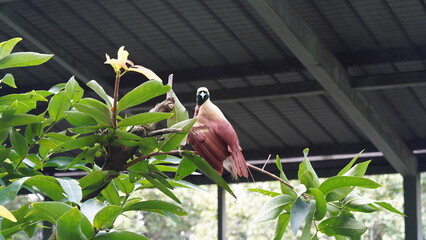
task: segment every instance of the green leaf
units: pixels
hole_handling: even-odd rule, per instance
[[[79,180],[80,187],[82,188],[83,194],[83,198],[87,196],[87,195],[100,189],[107,185],[111,180],[119,175],[116,171],[110,170],[108,171],[95,171],[85,176]]]
[[[145,82],[140,85],[132,90],[122,97],[118,103],[117,108],[117,112],[124,110],[131,107],[145,102],[155,97],[159,96],[168,92],[172,88],[168,85],[164,85],[160,82],[155,80],[151,80],[146,82]]]
[[[2,116],[0,119],[0,128],[6,128],[34,123],[39,123],[44,122],[45,118],[29,114],[17,114],[19,115],[14,115]]]
[[[19,37],[16,37],[0,43],[0,60],[5,57],[9,55],[12,51],[16,44],[20,42],[23,39]]]
[[[304,201],[299,197],[293,205],[292,205],[290,213],[290,225],[294,235],[296,236],[298,230],[301,225],[306,218],[310,211],[312,203],[309,204]]]
[[[19,191],[22,187],[23,183],[30,177],[24,177],[14,181],[8,186],[4,188],[0,188],[0,204],[3,204],[8,202],[14,199]]]
[[[171,128],[182,129],[184,133],[173,133],[165,134],[164,136],[164,140],[163,140],[158,144],[160,145],[159,149],[166,152],[174,149],[179,146],[184,139],[187,135],[190,130],[197,120],[195,119],[189,119],[171,126]]]
[[[181,216],[187,215],[187,213],[183,208],[172,203],[167,202],[159,200],[149,200],[147,201],[142,201],[131,204],[126,206],[123,210],[124,211],[140,210],[147,211],[163,211],[168,212]]]
[[[350,163],[347,164],[337,175],[337,176],[341,176],[343,175],[352,168],[352,167],[359,157],[363,152],[365,150],[363,150],[355,156],[350,162]]]
[[[312,188],[310,189],[309,189],[311,193],[315,198],[316,203],[315,220],[320,220],[324,218],[327,212],[327,203],[324,196],[320,190],[318,189]]]
[[[320,231],[328,236],[334,236],[338,235],[345,236],[355,239],[359,238],[368,228],[358,221],[352,217],[339,216],[337,217],[333,217],[323,220],[318,226],[319,231]]]
[[[122,120],[118,123],[118,127],[132,126],[148,124],[160,121],[168,118],[173,115],[172,113],[152,112],[145,112],[147,113],[142,113],[131,116],[126,118]]]
[[[1,222],[1,223],[0,230],[1,228],[0,234],[4,236],[2,237],[9,238],[16,233],[20,231],[24,228],[24,230],[28,229],[24,225],[27,220],[25,217],[29,210],[29,204],[27,203],[22,206],[17,210],[11,211],[11,213],[14,217],[16,221],[12,221],[6,218],[4,218]]]
[[[0,162],[4,162],[2,161],[4,160],[8,157],[10,152],[11,152],[11,148],[8,148],[4,149],[0,149]]]
[[[95,215],[94,222],[94,227],[97,229],[102,230],[106,229],[111,228],[116,219],[122,212],[122,208],[119,206],[112,205],[108,205],[103,208]]]
[[[283,236],[285,232],[286,228],[290,221],[290,214],[288,213],[282,213],[278,218],[277,223],[276,221],[275,231],[274,240],[282,240]]]
[[[112,232],[99,234],[92,240],[150,240],[142,235],[137,234],[133,232],[119,231],[116,231]]]
[[[7,74],[1,79],[0,78],[0,83],[3,83],[13,88],[17,88],[16,83],[15,85],[15,80],[12,74],[9,73]]]
[[[277,154],[276,157],[276,165],[279,170],[280,174],[280,178],[288,182],[288,179],[283,170],[281,160],[279,156]],[[280,183],[281,192],[284,194],[287,194],[295,197],[296,199],[296,195],[293,189],[292,189],[288,186],[282,183]]]
[[[179,164],[175,177],[175,181],[176,179],[177,181],[182,179],[189,175],[197,169],[197,166],[190,160],[184,156]]]
[[[129,194],[132,193],[135,187],[135,184],[130,182],[129,176],[125,174],[120,174],[120,176],[119,176],[113,180],[114,184],[118,187],[119,190],[127,195],[131,195]]]
[[[4,69],[8,68],[19,67],[32,66],[39,65],[49,60],[49,59],[53,57],[53,54],[43,54],[31,52],[18,52],[16,53],[12,53],[9,55],[5,57],[0,60],[0,69]]]
[[[37,202],[31,204],[33,208],[30,210],[26,216],[26,218],[28,218],[35,221],[48,221],[53,224],[56,224],[56,221],[66,212],[67,212],[73,208],[69,205],[65,203],[61,202]]]
[[[229,193],[236,198],[235,194],[233,192],[229,186],[223,178],[211,167],[209,163],[208,163],[203,159],[197,155],[191,152],[187,151],[182,151],[182,156],[186,157],[193,163],[210,179],[224,189]]]
[[[373,203],[391,212],[404,216],[406,216],[406,215],[395,208],[389,203],[380,201],[377,201]]]
[[[80,99],[79,103],[74,104],[74,107],[79,111],[87,114],[90,116],[103,126],[111,127],[112,125],[112,119],[110,111],[105,104],[101,103],[101,102],[94,99],[89,98],[85,98],[81,100]]]
[[[37,188],[42,193],[52,199],[56,201],[57,201],[61,200],[65,198],[64,191],[59,183],[55,178],[51,176],[38,175],[36,176],[31,177],[25,181],[25,185],[33,186]]]
[[[56,178],[60,185],[67,195],[68,201],[76,203],[78,203],[81,201],[82,197],[82,190],[77,180],[68,178]]]
[[[99,137],[100,136],[94,135],[88,135],[90,136],[85,136],[74,139],[63,143],[58,145],[53,151],[59,151],[57,150],[63,151],[67,151],[71,150],[78,149],[85,147],[91,146],[98,141]]]
[[[59,240],[68,240],[72,239],[79,240],[84,240],[88,239],[88,236],[85,236],[82,231],[80,221],[81,221],[83,217],[79,210],[78,210],[76,206],[69,211],[63,214],[58,220],[56,226],[56,238]]]
[[[113,182],[111,181],[102,191],[101,193],[104,198],[111,204],[116,205],[121,205],[121,200],[117,190]]]
[[[78,83],[75,79],[73,75],[66,84],[65,87],[65,91],[68,98],[74,102],[75,102],[79,101],[82,97],[84,92],[82,88],[80,87]]]
[[[154,186],[169,197],[179,203],[181,203],[179,199],[161,182],[159,180],[155,179],[146,173],[142,173],[140,174],[144,177]]]
[[[319,179],[308,158],[309,149],[307,148],[303,150],[304,155],[304,159],[299,166],[298,175],[298,179],[308,188],[306,189],[313,188],[318,188],[319,186]]]
[[[281,214],[284,209],[285,206],[293,203],[294,202],[294,198],[288,195],[280,195],[276,197],[274,197],[266,202],[260,209],[260,215],[258,219],[256,219],[256,222],[262,222],[275,219],[276,218]]]
[[[24,136],[23,136],[14,128],[13,128],[10,134],[10,139],[12,147],[21,158],[25,157],[28,153],[29,149],[28,143]]]
[[[270,191],[262,189],[246,189],[252,192],[254,192],[262,194],[266,196],[275,197],[281,195],[280,193]]]
[[[320,185],[319,190],[325,195],[326,195],[330,192],[336,189],[350,187],[348,188],[358,187],[369,188],[374,189],[380,187],[381,185],[369,179],[361,177],[349,176],[334,176],[327,179]]]
[[[66,111],[65,113],[64,111],[64,116],[67,121],[74,126],[77,127],[88,125],[93,125],[97,123],[94,119],[87,114],[79,111]]]
[[[189,116],[188,112],[181,102],[179,100],[173,90],[170,90],[172,96],[174,100],[174,106],[171,112],[174,115],[167,119],[167,125],[169,128],[175,124],[189,119]]]
[[[105,102],[107,105],[109,109],[110,107],[111,109],[112,105],[113,98],[107,95],[107,94],[101,85],[94,80],[92,80],[87,83],[87,86],[97,93]]]
[[[308,215],[306,216],[305,220],[305,224],[302,231],[302,236],[301,234],[300,240],[310,240],[311,238],[311,231],[312,224],[314,217],[316,209],[317,208],[313,205],[315,204],[311,204]]]
[[[53,96],[48,105],[48,111],[50,118],[52,118],[54,122],[58,122],[59,120],[63,118],[64,114],[65,111],[69,110],[70,106],[70,100],[65,92],[60,92]]]

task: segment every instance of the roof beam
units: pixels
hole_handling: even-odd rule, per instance
[[[374,106],[358,91],[353,90],[350,85],[349,76],[337,59],[319,39],[310,27],[287,0],[273,0],[265,1],[249,0],[251,4],[278,36],[316,79],[341,107],[359,128],[369,139],[384,155],[391,165],[404,176],[414,176],[417,171],[417,159],[401,139],[388,125],[377,112]]]
[[[69,54],[59,45],[17,12],[6,4],[0,4],[0,19],[14,30],[25,39],[28,40],[45,53],[54,53],[55,55],[52,59],[72,74],[76,76],[76,78],[85,83],[89,82],[90,80],[95,79],[103,86],[106,91],[112,93],[113,91],[111,85],[103,81],[100,77],[96,76],[92,73],[76,59]]]

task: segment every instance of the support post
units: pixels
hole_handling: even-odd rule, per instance
[[[418,172],[413,176],[403,176],[404,198],[404,213],[406,214],[405,223],[405,239],[414,240],[423,240],[423,234],[421,212],[421,194],[420,187],[421,189],[420,180],[420,173]]]
[[[226,238],[226,210],[225,191],[222,187],[218,186],[217,185],[218,193],[218,202],[217,211],[218,231],[218,240],[225,240]]]

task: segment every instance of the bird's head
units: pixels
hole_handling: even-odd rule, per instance
[[[199,87],[196,94],[196,103],[197,105],[201,105],[210,98],[210,95],[208,89],[205,87]]]

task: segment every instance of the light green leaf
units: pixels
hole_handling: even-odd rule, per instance
[[[235,194],[233,192],[229,186],[223,178],[211,167],[209,163],[208,163],[203,159],[197,155],[191,152],[187,151],[183,151],[182,154],[183,156],[188,158],[193,163],[210,179],[224,189],[229,193],[236,198]]]
[[[266,196],[275,197],[281,195],[280,193],[270,191],[262,189],[254,189],[250,188],[252,189],[246,189],[252,192],[254,192],[262,194]]]
[[[117,112],[124,110],[131,107],[145,102],[153,98],[161,95],[167,93],[170,89],[170,85],[164,85],[160,82],[155,80],[151,80],[146,82],[145,82],[140,85],[129,92],[125,95],[119,100],[117,108]]]
[[[66,84],[65,89],[66,94],[68,98],[74,102],[76,102],[82,98],[84,92],[82,88],[80,87],[78,83],[75,79],[73,75]]]
[[[13,222],[17,222],[17,220],[13,214],[7,209],[3,206],[0,205],[0,217],[2,217],[9,220]]]
[[[142,113],[138,114],[125,118],[118,123],[118,127],[131,126],[141,125],[148,124],[160,121],[168,118],[172,116],[173,115],[172,113],[152,112],[145,112],[147,113]]]
[[[310,190],[311,194],[315,197],[316,204],[315,219],[315,220],[319,220],[318,221],[324,218],[327,212],[327,203],[324,196],[320,190],[319,189],[311,188]]]
[[[376,201],[375,203],[374,201],[374,204],[379,206],[391,212],[404,216],[406,216],[406,215],[395,208],[389,203],[380,201]]]
[[[31,204],[33,208],[30,210],[26,216],[26,218],[28,218],[35,221],[48,221],[53,224],[56,224],[56,221],[66,212],[67,212],[73,208],[69,205],[65,203],[61,202],[37,202]]]
[[[276,218],[281,214],[284,209],[285,206],[293,203],[295,199],[288,195],[280,195],[275,197],[274,197],[266,202],[260,209],[260,215],[258,219],[256,219],[256,222],[262,222],[275,219]]]
[[[302,231],[302,236],[301,234],[300,240],[310,240],[311,238],[311,230],[310,232],[312,225],[313,221],[315,212],[316,210],[316,206],[315,208],[314,204],[311,204],[308,215],[306,216],[305,220],[305,224]]]
[[[14,199],[19,191],[22,187],[23,183],[30,177],[24,177],[12,182],[9,186],[0,189],[0,204],[3,204],[8,202]]]
[[[337,174],[337,176],[341,176],[351,169],[352,167],[355,163],[359,157],[363,152],[365,150],[363,150],[355,156],[341,171]]]
[[[333,217],[323,220],[318,226],[319,231],[326,234],[328,236],[334,236],[338,235],[345,236],[355,239],[359,238],[368,228],[358,221],[352,217],[340,216],[338,217]]]
[[[113,98],[108,95],[107,94],[101,85],[94,80],[92,80],[87,83],[87,86],[97,93],[105,102],[107,104],[108,108],[111,108],[112,106]]]
[[[142,173],[140,174],[144,177],[154,186],[169,197],[179,203],[181,203],[179,199],[161,182],[159,180],[155,179],[146,173]]]
[[[326,195],[330,192],[336,189],[350,187],[348,188],[358,187],[369,188],[374,189],[380,187],[381,185],[369,179],[361,177],[349,176],[334,176],[327,179],[320,185],[319,190],[325,195]]]
[[[277,154],[276,157],[276,165],[279,170],[280,174],[280,178],[288,182],[288,179],[283,170],[281,160],[279,156]],[[281,192],[284,194],[287,194],[296,197],[296,195],[293,189],[292,189],[288,186],[282,183],[280,183]]]
[[[74,139],[63,143],[58,145],[53,151],[59,151],[57,150],[63,151],[67,151],[71,150],[78,149],[85,147],[91,146],[98,141],[99,137],[100,136],[92,135],[88,135],[90,136],[85,136]]]
[[[140,210],[147,211],[163,211],[168,212],[181,216],[187,215],[187,212],[181,207],[172,203],[167,202],[159,200],[150,200],[146,201],[142,201],[127,205],[123,210],[124,211]]]
[[[117,190],[113,182],[111,181],[107,186],[107,187],[103,189],[101,193],[104,198],[111,204],[116,205],[121,205],[121,200]]]
[[[181,122],[189,119],[189,115],[188,112],[181,102],[179,100],[173,90],[170,90],[172,96],[174,100],[174,107],[171,112],[174,115],[167,119],[167,125],[169,128],[173,125],[179,122]]]
[[[114,184],[118,187],[119,190],[127,195],[128,195],[133,192],[134,188],[135,188],[135,184],[130,182],[129,176],[124,174],[120,174],[120,176],[119,176],[113,180]]]
[[[290,214],[288,213],[282,213],[278,218],[277,223],[276,221],[275,231],[274,240],[282,240],[284,234],[288,224],[289,224],[290,220]]]
[[[319,186],[319,179],[309,160],[308,156],[309,150],[307,147],[303,152],[304,154],[304,159],[300,165],[299,164],[298,176],[299,180],[308,188],[306,189],[313,188],[318,188]]]
[[[19,115],[14,115],[2,116],[0,119],[0,128],[5,128],[17,126],[30,124],[33,123],[40,123],[42,122],[46,119],[42,117],[29,114],[17,114]]]
[[[299,228],[303,222],[306,218],[310,211],[312,203],[307,203],[304,201],[299,197],[293,205],[292,204],[290,215],[290,225],[294,235],[296,236]]]
[[[42,193],[52,199],[56,201],[57,201],[61,200],[65,198],[64,191],[59,183],[55,178],[51,176],[38,175],[36,176],[31,177],[25,181],[25,185],[30,186],[36,187]]]
[[[119,231],[116,231],[112,232],[99,234],[92,240],[149,240],[149,239],[143,236],[133,232]]]
[[[78,203],[81,201],[82,197],[82,191],[80,186],[77,180],[68,178],[56,178],[57,182],[58,181],[62,188],[65,192],[69,201],[71,202]]]
[[[95,215],[94,222],[94,227],[100,230],[108,229],[108,228],[112,227],[112,226],[116,219],[121,213],[123,209],[119,206],[112,205],[108,205],[103,208]]]
[[[15,37],[17,38],[13,38],[6,41],[0,42],[0,60],[5,57],[9,55],[12,51],[13,49],[16,45],[18,43],[23,39],[19,37]]]
[[[18,52],[16,53],[12,53],[9,55],[5,57],[0,60],[0,69],[4,69],[8,68],[19,67],[32,66],[39,65],[47,61],[54,56],[52,55],[54,54],[43,54],[32,52]]]
[[[81,100],[80,99],[79,103],[74,104],[74,107],[79,111],[87,114],[90,116],[103,126],[112,126],[112,119],[110,110],[108,109],[106,105],[99,101],[94,99],[89,98],[85,98]]]
[[[65,92],[60,92],[53,96],[48,105],[48,111],[50,118],[52,118],[54,122],[58,122],[59,120],[63,118],[64,114],[65,111],[69,110],[70,106],[70,100]]]
[[[174,149],[180,145],[190,130],[197,120],[195,119],[190,119],[182,122],[180,122],[171,126],[171,128],[182,129],[184,133],[173,133],[165,134],[164,136],[164,140],[162,140],[159,144],[159,149],[166,152]]]
[[[68,240],[72,239],[79,240],[84,240],[88,239],[88,236],[85,236],[82,231],[80,221],[81,221],[83,217],[79,210],[75,207],[69,211],[63,214],[58,220],[56,226],[56,238],[59,240]]]
[[[180,180],[184,178],[189,175],[197,169],[197,166],[190,160],[184,156],[180,162],[175,176],[175,180]]]
[[[15,151],[21,158],[25,157],[28,153],[29,149],[28,143],[24,136],[23,136],[14,128],[13,128],[10,134],[10,139],[12,147]]]
[[[0,78],[0,83],[3,83],[13,88],[17,88],[16,83],[15,85],[15,80],[12,74],[9,73],[7,74],[1,79]]]
[[[11,211],[11,213],[15,221],[12,221],[6,218],[4,218],[1,222],[0,230],[1,228],[0,235],[2,235],[6,238],[10,238],[16,233],[23,230],[27,232],[28,231],[29,231],[34,227],[27,226],[29,225],[24,223],[28,223],[28,221],[25,217],[29,210],[29,204],[27,203],[22,206],[17,210]]]
[[[64,116],[67,121],[74,126],[77,127],[89,125],[93,125],[97,123],[94,119],[87,114],[79,111],[66,111],[65,113],[64,111]]]

